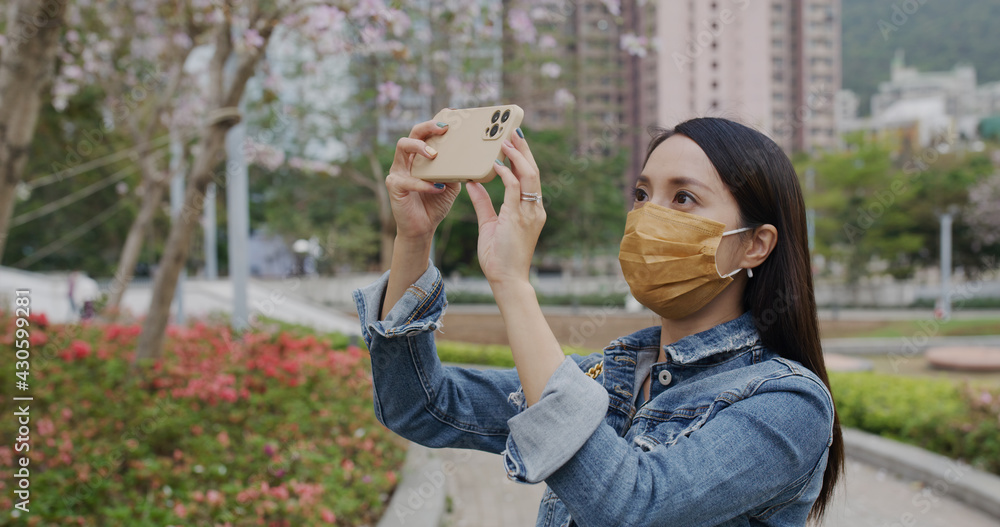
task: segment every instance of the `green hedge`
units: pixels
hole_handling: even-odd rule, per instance
[[[624,307],[626,297],[625,293],[595,293],[582,295],[555,295],[537,294],[539,305],[550,305],[569,306],[573,305],[586,306]],[[477,293],[458,291],[449,291],[447,295],[449,304],[496,304],[494,296],[489,293]]]
[[[869,372],[857,373],[830,373],[831,383],[842,426],[856,428],[885,437],[912,444],[954,459],[960,459],[979,469],[1000,475],[1000,388],[925,377],[907,377]]]
[[[867,372],[853,373],[830,372],[830,378],[842,426],[856,428],[885,437],[912,444],[954,459],[960,459],[979,469],[1000,475],[1000,387],[982,386],[942,379],[908,377]],[[443,362],[509,367],[514,366],[509,347],[438,341],[438,354]],[[581,349],[565,349],[566,353],[590,354],[594,351]]]

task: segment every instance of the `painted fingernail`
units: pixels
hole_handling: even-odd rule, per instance
[[[501,165],[503,165],[503,162],[501,160],[497,159],[495,159],[496,164]]]
[[[429,146],[425,146],[424,150],[429,156],[433,157],[437,155],[437,150],[432,147],[428,145]]]
[[[434,183],[434,185],[433,186],[438,189],[443,189],[445,188],[445,184],[443,183]]]
[[[440,128],[444,128],[448,126],[448,123],[441,122],[437,122],[436,125]]]
[[[516,130],[515,130],[518,136],[523,139],[524,137],[524,135],[520,127],[517,127]]]
[[[504,140],[504,144],[509,147],[513,148],[513,145],[511,141],[509,140]]]

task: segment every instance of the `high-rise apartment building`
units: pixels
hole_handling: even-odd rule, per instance
[[[833,96],[841,86],[840,0],[774,0],[763,2],[747,0],[676,0],[656,2],[658,75],[658,123],[666,127],[696,116],[720,116],[736,119],[767,133],[787,152],[831,148],[839,144],[835,132]]]
[[[634,0],[621,2],[620,12],[610,12],[607,2],[599,0],[547,0],[535,2],[505,0],[505,4],[526,10],[532,14],[536,26],[547,35],[532,52],[531,63],[549,63],[541,72],[517,64],[525,58],[514,48],[512,40],[505,41],[503,88],[506,97],[525,108],[527,125],[541,129],[568,127],[575,132],[581,154],[602,156],[612,154],[637,130],[655,122],[656,60],[654,55],[634,56],[622,51],[621,40],[623,34],[650,35],[655,32],[655,5],[651,2],[639,7]],[[546,67],[557,73],[550,76],[543,74]]]

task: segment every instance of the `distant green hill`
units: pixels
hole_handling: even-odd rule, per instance
[[[877,89],[878,83],[889,79],[890,64],[896,49],[904,49],[906,63],[924,71],[949,71],[958,62],[971,63],[976,69],[979,84],[1000,80],[1000,0],[842,0],[843,26],[843,87],[859,93],[861,100],[861,113],[868,113],[870,97]]]

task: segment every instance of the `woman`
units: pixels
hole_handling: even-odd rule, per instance
[[[800,526],[822,517],[842,469],[843,447],[819,342],[801,191],[791,163],[772,140],[749,128],[721,118],[692,119],[653,137],[635,191],[635,203],[627,219],[619,260],[634,297],[661,317],[662,324],[616,339],[601,354],[565,356],[544,318],[528,278],[534,246],[545,219],[538,168],[521,131],[502,147],[512,166],[496,165],[506,192],[498,215],[482,185],[466,184],[479,221],[479,259],[505,322],[516,369],[484,371],[442,366],[437,358],[433,333],[446,306],[440,273],[429,261],[431,236],[460,192],[459,183],[431,184],[408,174],[413,155],[434,156],[422,140],[448,131],[434,122],[420,123],[399,144],[386,182],[398,227],[390,273],[354,294],[373,365],[375,414],[383,424],[406,438],[426,446],[472,448],[502,454],[509,479],[547,483],[536,525]]]

